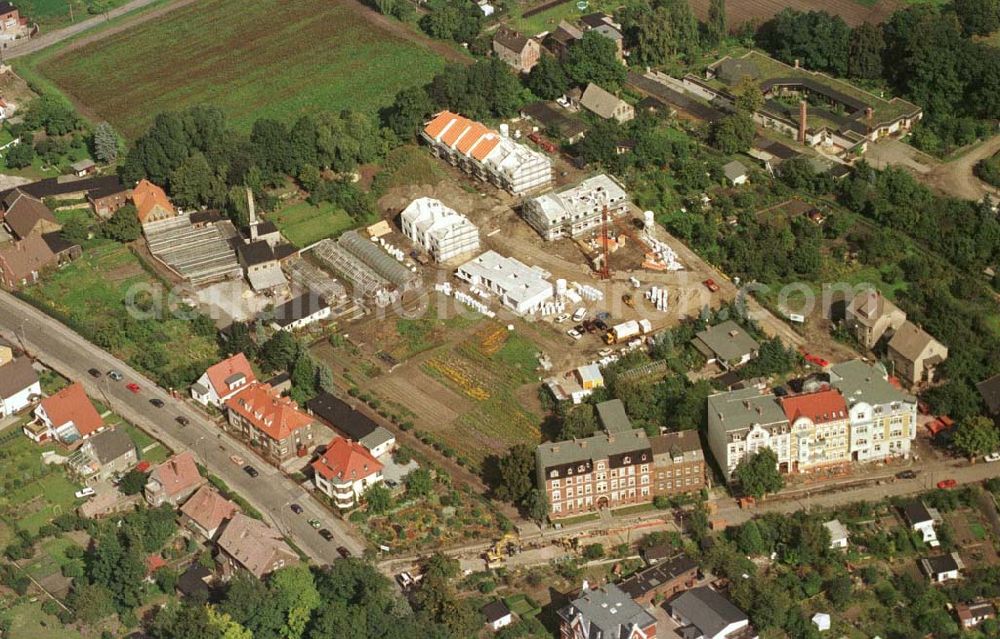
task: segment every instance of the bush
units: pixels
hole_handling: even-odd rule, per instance
[[[54,616],[58,615],[58,614],[61,609],[57,602],[51,599],[46,599],[41,606],[41,610],[46,614]]]
[[[584,547],[582,552],[582,556],[589,561],[599,559],[604,557],[605,551],[603,544],[595,543],[596,544],[591,544]]]

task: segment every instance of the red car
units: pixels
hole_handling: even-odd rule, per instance
[[[715,280],[710,278],[711,279],[706,279],[703,283],[711,292],[715,292],[719,291],[719,285],[713,281]]]
[[[945,479],[937,483],[937,488],[942,489],[949,489],[956,488],[957,484],[956,480],[952,479]]]
[[[140,386],[133,382],[126,385],[126,388],[132,392],[133,393],[138,394],[141,390]]]

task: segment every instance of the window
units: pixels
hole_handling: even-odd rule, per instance
[[[559,473],[558,470],[553,469],[550,473],[550,477],[553,478],[559,477]]]
[[[560,480],[557,479],[549,481],[552,488],[558,488],[560,485]]]
[[[631,464],[631,457],[629,456],[627,456],[623,458],[623,463],[627,465],[630,464]]]

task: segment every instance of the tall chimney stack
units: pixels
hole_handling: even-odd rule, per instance
[[[799,142],[806,145],[807,117],[808,117],[807,110],[807,104],[806,100],[800,100],[799,116],[800,120],[799,125]]]
[[[255,203],[251,187],[246,187],[246,191],[248,207],[248,221],[250,233],[250,241],[253,242],[257,241],[258,237],[258,222],[255,207]]]

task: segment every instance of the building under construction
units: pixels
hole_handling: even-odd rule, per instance
[[[573,187],[557,192],[548,193],[529,200],[524,204],[522,216],[547,242],[564,238],[579,238],[602,224],[605,208],[609,219],[626,213],[629,207],[628,193],[614,180],[604,173],[590,178]]]
[[[228,279],[238,279],[242,277],[242,269],[237,259],[236,253],[230,244],[230,238],[239,235],[230,222],[221,219],[213,223],[193,225],[191,215],[184,215],[142,225],[150,253],[184,279],[195,285]]]
[[[419,276],[401,263],[371,240],[364,237],[356,231],[347,231],[336,241],[329,239],[323,240],[313,247],[313,254],[327,267],[351,286],[353,297],[362,299],[373,298],[388,301],[397,298],[400,293],[418,287],[420,280]]]

